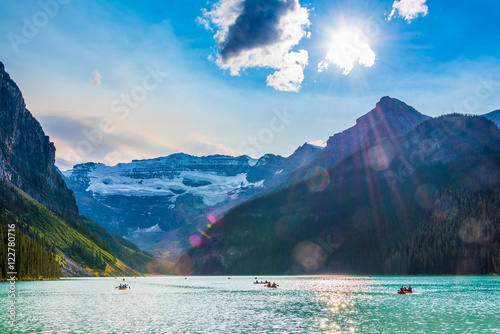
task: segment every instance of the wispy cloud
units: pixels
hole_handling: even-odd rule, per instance
[[[41,115],[37,116],[47,134],[50,135],[50,140],[54,142],[57,148],[56,155],[56,163],[61,170],[71,168],[74,164],[91,161],[98,162],[103,162],[107,164],[114,164],[140,158],[153,157],[161,155],[165,155],[170,152],[174,152],[174,148],[167,146],[162,142],[151,137],[144,133],[116,132],[102,132],[97,125],[101,120],[95,117],[81,118],[74,118],[68,115],[52,114],[54,115]]]
[[[91,78],[90,77],[90,82],[93,86],[98,87],[101,85],[101,80],[102,76],[100,72],[96,69],[95,69]]]
[[[216,61],[219,67],[230,70],[230,74],[234,76],[239,75],[241,70],[248,68],[258,68],[265,67],[278,70],[273,74],[267,77],[267,84],[277,90],[298,92],[304,77],[303,70],[308,62],[308,55],[307,50],[291,51],[304,37],[308,36],[306,30],[310,23],[308,10],[300,5],[299,0],[221,0],[212,7],[210,11],[204,10],[203,17],[211,22],[215,27],[217,31],[214,37],[218,44],[218,57]],[[202,18],[197,21],[205,23]]]
[[[388,18],[389,21],[394,17],[403,17],[406,21],[410,22],[414,19],[421,15],[422,16],[426,16],[428,13],[428,6],[425,4],[426,0],[399,0],[394,2],[392,6],[393,8]]]
[[[181,141],[178,145],[183,148],[186,153],[195,155],[218,154],[229,155],[236,156],[242,153],[237,151],[220,143],[214,142],[214,140],[208,137],[198,133],[190,132],[186,134],[189,139]]]

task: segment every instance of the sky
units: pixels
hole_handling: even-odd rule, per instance
[[[82,162],[100,162],[110,165],[182,152],[195,155],[225,154],[237,156],[245,154],[257,158],[269,152],[286,156],[306,142],[323,145],[329,137],[355,124],[356,119],[371,110],[382,96],[389,96],[400,99],[425,114],[435,116],[452,112],[483,114],[500,108],[500,2],[492,0],[478,2],[433,0],[359,1],[310,0],[126,1],[27,0],[23,1],[0,1],[0,60],[23,93],[27,106],[56,145],[56,163],[62,171]]]

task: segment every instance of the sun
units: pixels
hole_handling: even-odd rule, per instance
[[[374,65],[376,57],[375,53],[371,48],[369,39],[358,26],[352,26],[344,25],[331,32],[331,39],[329,43],[329,48],[325,59],[318,64],[318,71],[321,72],[329,67],[330,64],[335,64],[345,71],[342,73],[347,76],[353,68],[356,62],[366,67],[370,67]]]

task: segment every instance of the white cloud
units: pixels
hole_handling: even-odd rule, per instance
[[[93,76],[90,78],[90,82],[93,86],[98,87],[101,85],[101,79],[102,77],[100,73],[96,68],[93,72]]]
[[[353,68],[356,62],[366,67],[370,67],[374,65],[376,56],[375,52],[371,48],[366,37],[359,29],[353,28],[343,28],[333,35],[333,43],[326,56],[318,65],[318,73],[328,68],[330,64],[335,64],[344,70],[343,74],[348,75]]]
[[[304,78],[303,69],[308,63],[308,55],[306,50],[300,50],[300,52],[291,52],[287,54],[283,60],[283,66],[273,74],[267,77],[267,85],[275,88],[276,90],[297,92],[301,89],[301,84]]]
[[[306,30],[310,23],[308,10],[300,5],[299,0],[272,0],[266,1],[266,6],[261,5],[262,0],[221,0],[208,11],[203,11],[203,17],[209,20],[215,27],[217,31],[214,37],[218,44],[218,55],[216,63],[220,68],[229,70],[231,75],[236,76],[243,70],[247,68],[271,68],[277,70],[274,74],[267,76],[267,85],[274,87],[276,90],[297,92],[301,88],[301,84],[304,78],[303,70],[308,62],[308,54],[306,50],[290,51],[299,43],[301,39],[310,35]]]
[[[426,0],[400,0],[393,3],[393,8],[388,18],[389,21],[395,16],[397,10],[397,17],[401,17],[410,22],[414,19],[420,15],[425,17],[428,13],[428,8],[426,4],[425,5]]]
[[[328,141],[319,139],[317,140],[308,142],[308,144],[320,147],[326,147],[327,143],[327,142]]]

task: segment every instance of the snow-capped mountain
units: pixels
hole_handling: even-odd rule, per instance
[[[100,223],[112,231],[134,241],[143,249],[161,249],[172,247],[172,243],[187,242],[187,238],[182,238],[198,230],[202,231],[230,208],[261,193],[270,181],[280,177],[284,177],[316,155],[322,149],[305,143],[288,158],[270,154],[265,155],[259,159],[253,159],[247,156],[234,157],[221,155],[198,157],[180,153],[154,159],[140,160],[109,166],[99,163],[88,163],[76,165],[70,170],[63,172],[68,187],[74,191],[81,212]]]
[[[250,188],[263,186],[263,180],[256,182],[248,182],[247,174],[257,161],[246,156],[234,157],[220,155],[205,157],[196,157],[181,153],[165,157],[148,160],[136,161],[129,163],[112,166],[90,163],[75,166],[73,170],[63,173],[68,179],[79,180],[89,184],[85,190],[102,197],[117,195],[141,197],[152,196],[168,196],[171,210],[180,196],[189,194],[200,197],[205,205],[212,206],[225,201],[236,198],[240,192]]]

